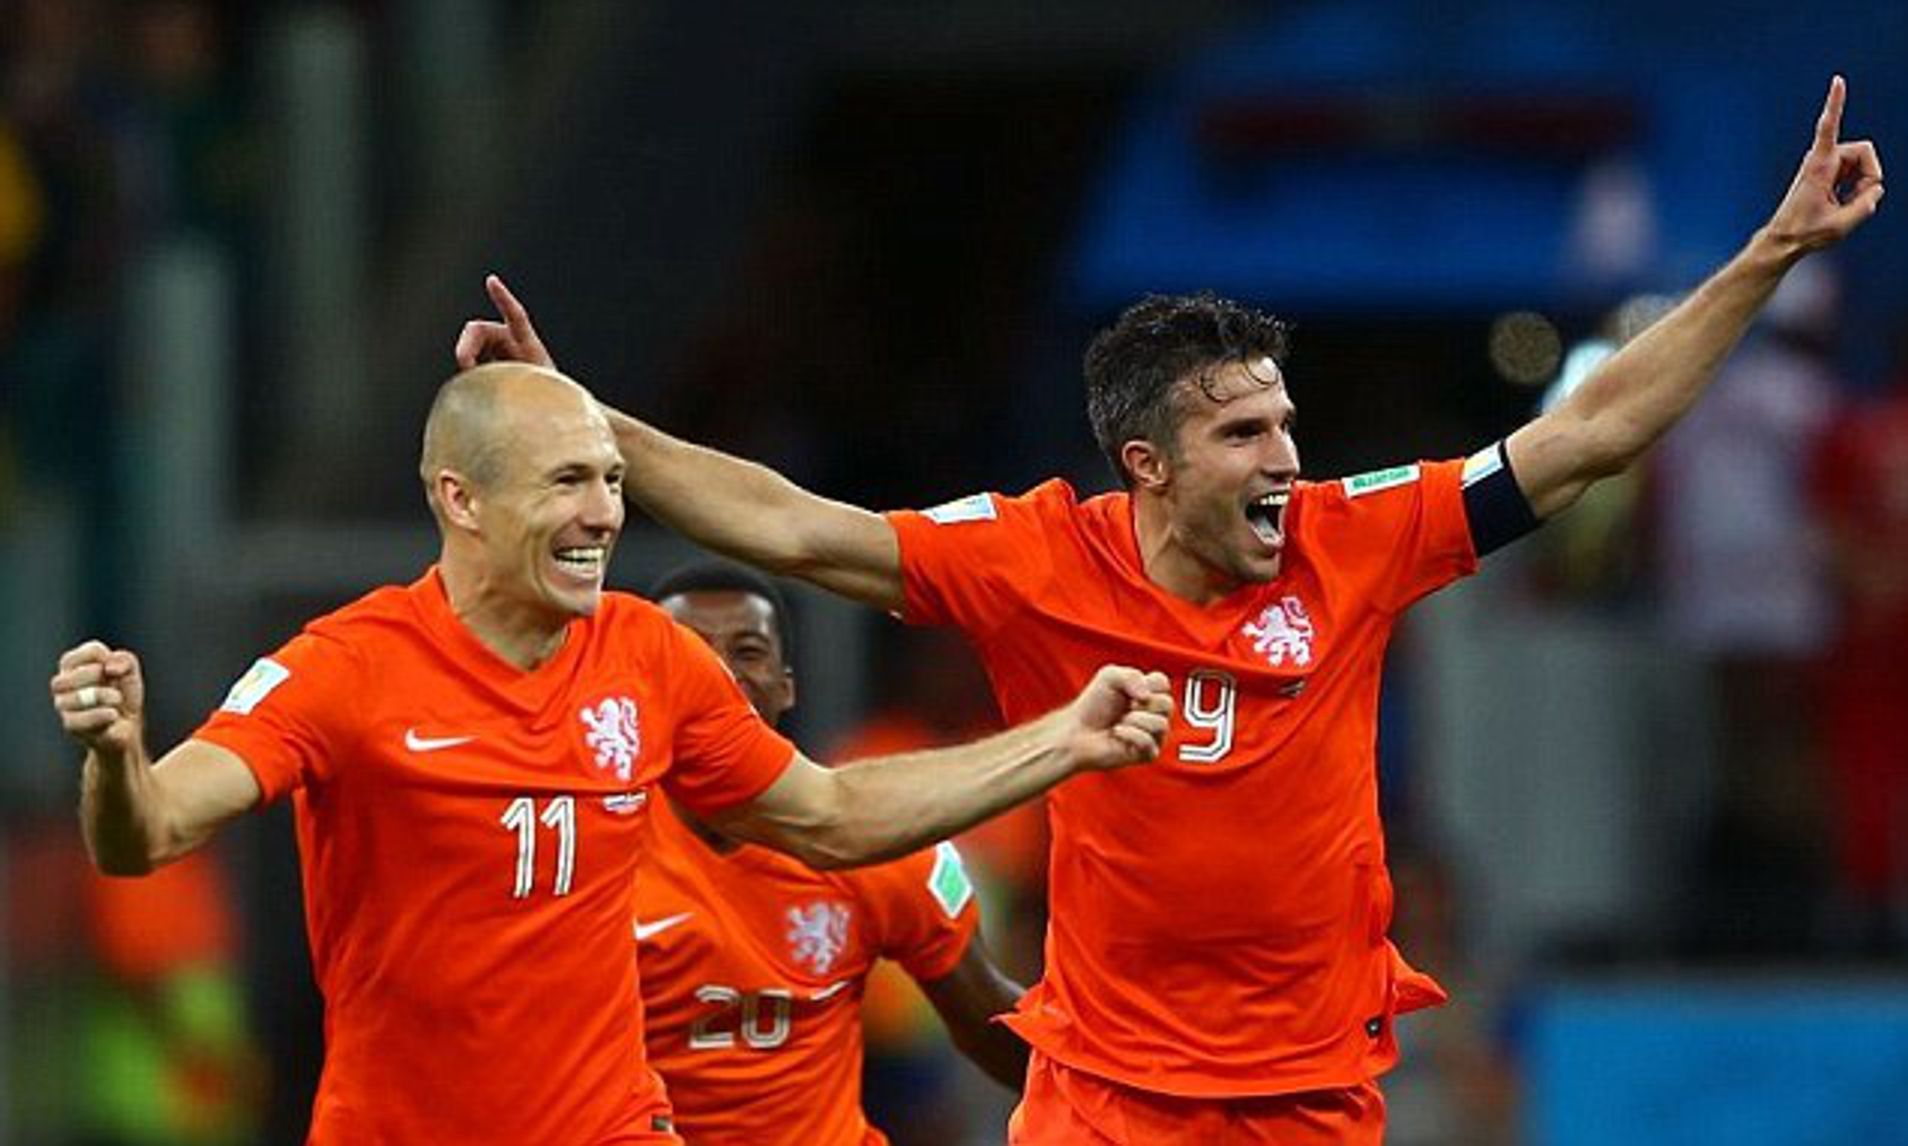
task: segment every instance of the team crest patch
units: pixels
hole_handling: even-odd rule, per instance
[[[803,906],[790,908],[787,913],[788,927],[787,936],[793,958],[816,974],[825,974],[830,970],[847,945],[850,911],[847,905],[835,902],[817,902]]]
[[[943,841],[936,846],[934,865],[928,880],[929,891],[948,918],[956,917],[973,896],[973,887],[960,854],[952,842]]]
[[[1265,608],[1254,621],[1246,623],[1240,632],[1252,642],[1253,651],[1262,656],[1274,667],[1284,666],[1288,662],[1301,667],[1311,664],[1313,654],[1314,626],[1304,606],[1296,595],[1287,595],[1279,601]]]
[[[922,511],[923,516],[940,525],[949,525],[957,523],[997,519],[997,512],[992,496],[986,493],[979,493],[960,498]]]
[[[291,671],[270,658],[259,658],[231,687],[220,707],[220,711],[243,715],[247,715],[277,687],[290,677]]]
[[[1355,497],[1415,482],[1420,478],[1420,467],[1414,463],[1365,473],[1343,479],[1343,486],[1347,497]]]
[[[641,749],[641,741],[637,705],[629,697],[611,697],[579,710],[579,718],[586,728],[585,743],[594,753],[596,767],[613,770],[619,780],[628,781],[632,773],[634,761]]]

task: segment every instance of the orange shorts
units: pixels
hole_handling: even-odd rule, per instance
[[[1179,1143],[1189,1146],[1379,1146],[1383,1138],[1386,1106],[1376,1084],[1368,1081],[1355,1087],[1283,1095],[1228,1098],[1192,1098],[1141,1090],[1063,1065],[1036,1051],[1032,1056],[1024,1096],[1009,1121],[1009,1146],[1150,1146]]]

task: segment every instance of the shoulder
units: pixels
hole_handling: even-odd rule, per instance
[[[857,898],[888,915],[923,912],[951,919],[960,915],[973,897],[973,887],[958,848],[949,840],[885,863],[834,874],[853,890]]]

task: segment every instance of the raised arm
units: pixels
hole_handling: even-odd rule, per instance
[[[899,545],[886,519],[867,510],[812,494],[766,467],[683,441],[624,413],[605,407],[625,466],[625,491],[653,518],[704,547],[777,573],[801,577],[829,590],[892,612],[904,604]],[[501,320],[471,320],[464,325],[454,349],[460,369],[498,358],[555,367],[526,310],[497,275],[490,275],[484,284]]]
[[[1016,1091],[1023,1089],[1030,1052],[1024,1040],[1007,1026],[992,1019],[1012,1009],[1025,989],[996,965],[977,931],[953,971],[937,980],[919,982],[921,989],[946,1026],[953,1044],[974,1064],[1004,1086]]]
[[[1170,685],[1162,674],[1109,666],[1101,670],[1073,702],[1040,718],[972,744],[872,759],[837,768],[823,768],[798,753],[784,774],[754,801],[711,818],[721,831],[783,850],[820,869],[854,866],[893,858],[948,837],[1047,790],[1076,772],[1113,769],[1156,758],[1166,733],[1172,706]]]
[[[256,805],[262,795],[253,774],[237,756],[223,748],[196,739],[179,745],[154,766],[144,740],[144,678],[136,655],[91,640],[63,654],[50,684],[53,704],[65,731],[87,750],[82,779],[81,818],[83,835],[96,867],[110,875],[142,875],[199,847],[224,823]]]
[[[1882,168],[1872,141],[1839,141],[1846,83],[1837,75],[1832,81],[1810,145],[1788,191],[1769,220],[1734,257],[1673,310],[1605,361],[1587,381],[1555,408],[1513,433],[1505,444],[1512,470],[1537,516],[1546,518],[1572,505],[1594,481],[1623,472],[1694,404],[1789,269],[1805,255],[1839,242],[1874,214],[1883,195]]]

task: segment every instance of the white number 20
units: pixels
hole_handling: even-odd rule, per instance
[[[1197,669],[1186,676],[1181,705],[1181,716],[1191,728],[1208,734],[1208,739],[1199,744],[1181,743],[1178,758],[1188,763],[1211,763],[1219,761],[1229,753],[1233,745],[1237,692],[1236,680],[1229,673],[1208,669]]]
[[[570,893],[574,874],[576,843],[576,817],[574,796],[565,795],[551,798],[539,816],[534,797],[524,796],[513,799],[500,819],[502,825],[517,832],[517,851],[513,899],[528,898],[533,890],[536,872],[537,826],[539,822],[558,833],[558,851],[553,896],[565,896]]]

